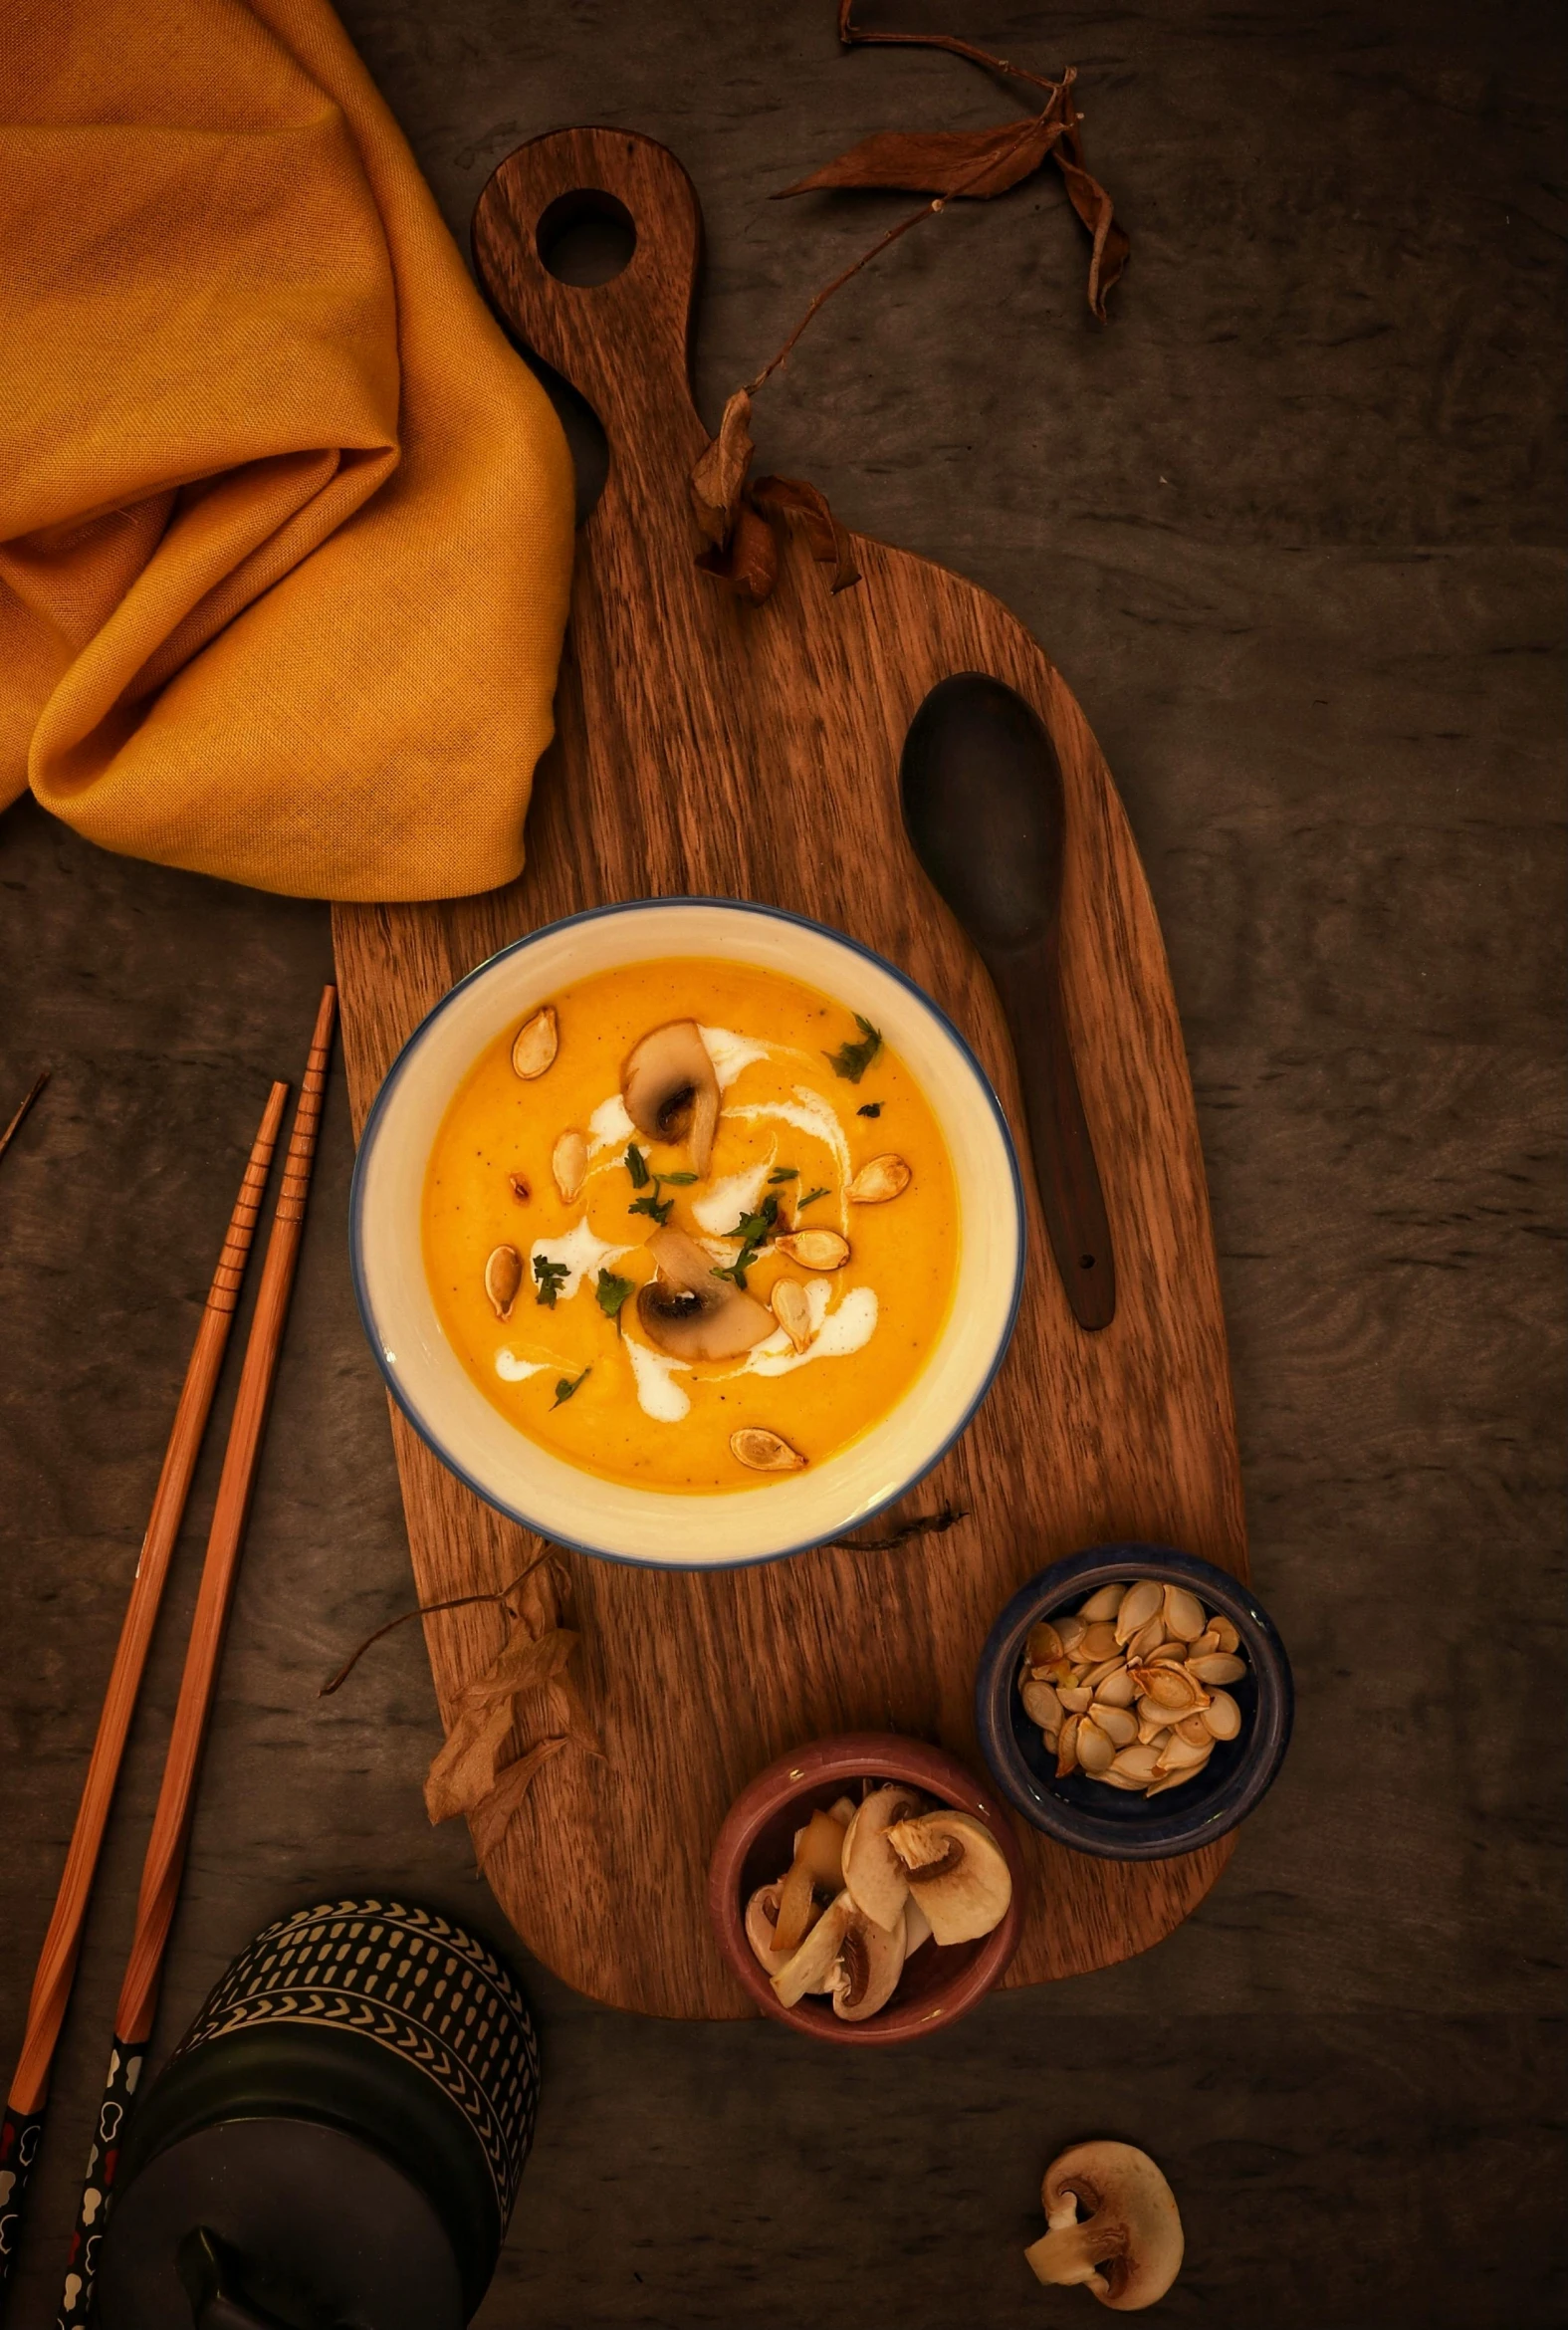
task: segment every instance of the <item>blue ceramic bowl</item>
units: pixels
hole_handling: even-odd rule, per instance
[[[1162,1545],[1122,1543],[1098,1546],[1055,1562],[1020,1589],[1001,1613],[984,1647],[976,1677],[975,1712],[979,1743],[993,1775],[1010,1802],[1031,1824],[1072,1849],[1109,1859],[1136,1860],[1172,1857],[1212,1842],[1235,1826],[1259,1801],[1274,1779],[1290,1738],[1294,1701],[1291,1669],[1277,1631],[1247,1585],[1198,1557]],[[1071,1611],[1102,1585],[1141,1578],[1186,1586],[1212,1611],[1225,1614],[1236,1628],[1248,1674],[1228,1688],[1241,1707],[1242,1725],[1235,1741],[1218,1743],[1208,1764],[1194,1781],[1151,1798],[1106,1787],[1078,1771],[1059,1780],[1040,1732],[1023,1709],[1017,1682],[1026,1636],[1038,1620]]]

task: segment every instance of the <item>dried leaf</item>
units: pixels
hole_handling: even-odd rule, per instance
[[[751,409],[751,397],[745,388],[736,390],[726,404],[719,432],[693,470],[689,488],[703,538],[721,553],[729,543],[740,510],[742,493],[755,449],[748,425]]]
[[[572,1630],[554,1627],[536,1636],[527,1609],[513,1624],[504,1648],[492,1664],[464,1688],[447,1742],[432,1763],[424,1786],[427,1811],[435,1824],[476,1803],[494,1784],[497,1753],[514,1724],[516,1700],[553,1682],[563,1670],[579,1638]],[[535,1578],[545,1573],[543,1564],[533,1572]]]
[[[552,1680],[547,1696],[547,1703],[552,1728],[562,1732],[568,1741],[593,1756],[603,1759],[604,1751],[578,1687],[568,1672],[563,1671]]]
[[[533,1640],[524,1632],[526,1621],[520,1621],[504,1649],[489,1669],[465,1687],[460,1704],[464,1712],[511,1700],[554,1680],[566,1663],[579,1638],[571,1630],[556,1628]]]
[[[492,1706],[468,1708],[459,1718],[427,1773],[424,1792],[428,1816],[433,1826],[478,1803],[495,1786],[498,1756],[514,1723],[510,1697]]]
[[[570,1594],[569,1574],[559,1554],[548,1553],[525,1574],[515,1598],[520,1618],[535,1635],[544,1634],[561,1622]]]
[[[852,558],[848,532],[834,516],[824,495],[809,482],[770,475],[756,481],[751,498],[765,514],[798,515],[802,520],[813,560],[835,569],[830,587],[834,594],[861,580]]]
[[[483,1864],[496,1852],[542,1765],[569,1744],[563,1736],[541,1740],[500,1772],[492,1789],[473,1807],[470,1816],[470,1831],[478,1861]]]
[[[710,549],[697,559],[699,570],[755,605],[767,599],[778,578],[779,546],[768,520],[743,499],[738,507],[727,547]]]
[[[1036,171],[1063,134],[1064,122],[1047,112],[978,130],[875,133],[798,182],[781,190],[779,199],[809,191],[839,189],[887,189],[954,197],[986,199],[1001,195]]]
[[[1115,221],[1110,197],[1083,165],[1082,150],[1075,118],[1055,158],[1074,210],[1093,238],[1088,283],[1088,302],[1099,322],[1106,322],[1106,296],[1121,277],[1130,252],[1130,239]]]
[[[993,74],[1049,93],[1038,122],[1053,132],[1031,168],[1049,153],[1059,168],[1072,206],[1093,239],[1087,289],[1089,305],[1099,321],[1106,322],[1106,297],[1123,272],[1130,250],[1129,238],[1114,220],[1110,198],[1086,168],[1079,130],[1081,118],[1070,96],[1075,74],[1070,68],[1057,84],[949,34],[867,31],[853,22],[853,0],[838,0],[838,36],[844,46],[908,46],[955,54]],[[898,157],[886,150],[898,143],[939,148],[947,142],[941,133],[925,133],[903,140],[893,133],[872,138],[826,167],[828,172],[840,171],[869,155],[876,168],[898,167]],[[834,177],[820,172],[789,192],[815,184],[907,185],[947,193],[935,177]],[[964,190],[989,195],[1005,189],[988,175],[979,187]],[[962,133],[979,141],[1004,134],[1013,123],[995,131]],[[1008,184],[1029,174],[1025,168]],[[977,142],[977,159],[984,158]]]

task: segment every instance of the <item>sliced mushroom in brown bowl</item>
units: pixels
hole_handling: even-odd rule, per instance
[[[1000,1978],[1015,1947],[1021,1911],[1022,1864],[1008,1814],[957,1759],[926,1744],[884,1735],[853,1735],[818,1743],[773,1764],[740,1796],[723,1826],[710,1867],[709,1908],[732,1969],[763,2010],[815,2037],[883,2044],[920,2035],[967,2009]]]

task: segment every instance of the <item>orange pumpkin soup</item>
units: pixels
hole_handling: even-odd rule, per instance
[[[528,1437],[589,1473],[644,1488],[686,1493],[762,1486],[828,1457],[891,1411],[931,1354],[951,1301],[958,1257],[958,1199],[944,1137],[913,1075],[868,1022],[800,982],[739,962],[680,958],[630,965],[566,986],[483,1052],[454,1096],[432,1149],[422,1201],[425,1266],[444,1332],[484,1394]]]

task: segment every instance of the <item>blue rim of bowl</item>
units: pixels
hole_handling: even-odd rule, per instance
[[[1290,1663],[1277,1630],[1248,1585],[1198,1556],[1162,1544],[1116,1541],[1067,1556],[1036,1573],[1005,1606],[988,1636],[977,1667],[974,1708],[979,1745],[994,1781],[1027,1822],[1071,1849],[1100,1858],[1137,1861],[1173,1857],[1212,1843],[1237,1825],[1259,1802],[1277,1775],[1293,1725],[1294,1689]],[[1257,1702],[1241,1760],[1211,1798],[1138,1817],[1105,1818],[1080,1808],[1041,1784],[1022,1757],[1013,1732],[1012,1703],[1024,1638],[1034,1621],[1103,1583],[1139,1573],[1185,1583],[1235,1623],[1257,1682]]]
[[[972,1046],[933,998],[895,964],[843,931],[790,911],[737,897],[685,894],[637,899],[585,910],[540,927],[501,949],[454,984],[411,1033],[387,1070],[368,1113],[356,1152],[349,1195],[349,1258],[354,1296],[365,1336],[388,1391],[413,1429],[442,1465],[486,1504],[554,1544],[625,1566],[705,1572],[753,1566],[789,1558],[830,1540],[835,1531],[812,1535],[791,1545],[731,1560],[684,1561],[610,1551],[556,1531],[479,1481],[447,1452],[386,1362],[366,1290],[362,1245],[364,1176],[381,1118],[404,1069],[429,1029],[465,989],[493,971],[496,965],[549,937],[583,924],[629,913],[694,906],[739,911],[812,931],[865,958],[905,988],[936,1022],[969,1065],[995,1120],[1008,1164],[1017,1234],[1017,1254],[1010,1299],[995,1353],[970,1405],[942,1445],[895,1489],[837,1526],[863,1528],[916,1487],[962,1437],[988,1394],[1011,1343],[1021,1298],[1027,1256],[1027,1219],[1015,1145],[1003,1107]]]

